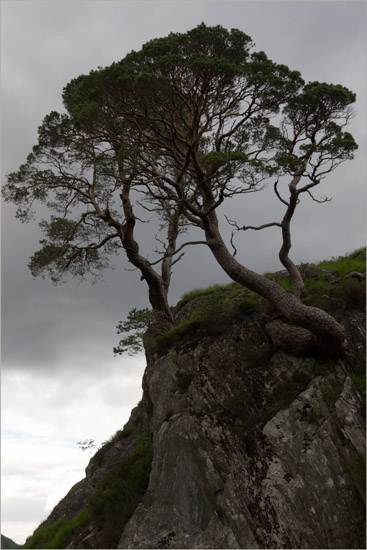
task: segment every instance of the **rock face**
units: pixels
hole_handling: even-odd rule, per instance
[[[365,539],[364,526],[365,519],[364,458],[365,454],[364,407],[360,385],[360,359],[364,351],[364,313],[354,306],[344,310],[343,317],[349,344],[348,355],[338,360],[330,359],[306,349],[297,357],[273,340],[265,327],[269,321],[255,308],[242,308],[241,314],[213,317],[204,329],[193,326],[179,337],[147,348],[147,366],[143,381],[143,398],[124,430],[94,456],[87,468],[85,480],[76,485],[52,512],[45,525],[52,526],[63,518],[71,522],[84,509],[90,510],[77,528],[70,529],[64,546],[71,548],[364,548]],[[188,302],[175,312],[180,319],[186,320],[196,303]],[[118,494],[107,481],[116,472],[124,482]],[[148,471],[145,484],[131,477],[129,471]],[[153,458],[146,459],[149,445],[140,443],[152,433]],[[135,501],[130,493],[136,488]],[[126,509],[127,500],[133,504]]]
[[[142,501],[125,528],[117,547],[124,548],[362,548],[364,543],[364,490],[358,464],[364,450],[362,401],[342,362],[337,364],[313,357],[296,358],[277,350],[267,361],[268,349],[253,351],[255,357],[242,351],[261,337],[261,329],[256,318],[247,318],[242,325],[236,325],[214,338],[203,338],[189,349],[177,348],[153,362],[148,362],[145,385],[153,405],[152,427],[154,435],[155,451],[149,487]]]

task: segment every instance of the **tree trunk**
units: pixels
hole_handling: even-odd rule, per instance
[[[215,258],[230,278],[236,282],[255,292],[272,303],[279,312],[286,317],[289,322],[309,330],[316,336],[320,348],[330,354],[335,355],[342,353],[345,337],[343,327],[331,316],[321,309],[305,305],[294,295],[284,290],[280,285],[241,265],[232,255],[227,248],[219,232],[217,216],[213,210],[204,222],[207,242]]]
[[[292,293],[298,298],[300,298],[304,287],[303,279],[298,268],[289,257],[289,252],[291,248],[291,241],[290,224],[296,208],[298,199],[298,193],[296,187],[297,184],[300,179],[300,175],[296,175],[293,179],[289,187],[290,189],[290,197],[287,210],[281,223],[283,243],[279,252],[279,259],[288,272],[289,274],[292,286]]]
[[[173,324],[174,321],[171,309],[168,303],[167,296],[167,291],[162,281],[158,278],[153,278],[149,277],[144,277],[147,282],[149,290],[149,300],[151,305],[154,310],[162,312],[170,323]]]
[[[139,269],[142,275],[142,279],[146,280],[149,290],[149,300],[151,305],[154,310],[162,312],[170,323],[174,322],[171,309],[168,303],[167,290],[167,286],[163,280],[163,278],[158,275],[146,259],[139,254],[139,248],[132,236],[125,233],[123,237],[123,244],[127,255],[131,263]]]
[[[164,280],[153,268],[146,258],[140,255],[139,250],[139,246],[134,237],[134,232],[136,220],[130,200],[130,185],[124,183],[121,196],[122,203],[125,217],[125,221],[123,225],[116,225],[120,233],[121,242],[129,260],[136,267],[140,270],[143,279],[147,282],[149,290],[149,300],[151,305],[154,310],[162,312],[171,324],[174,322],[172,312],[168,302],[168,296],[169,280]],[[121,171],[121,181],[126,181]]]

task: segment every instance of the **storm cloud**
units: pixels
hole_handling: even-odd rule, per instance
[[[240,29],[251,36],[258,50],[264,50],[271,59],[300,71],[305,80],[342,84],[356,93],[355,116],[349,128],[359,145],[354,161],[345,163],[326,179],[320,193],[334,198],[323,206],[309,199],[300,205],[294,222],[292,257],[296,262],[316,261],[347,253],[365,244],[365,84],[366,2],[257,1],[238,0],[184,1],[24,1],[2,0],[2,174],[16,170],[37,141],[37,128],[50,110],[62,110],[61,91],[72,78],[121,59],[132,49],[138,50],[148,40],[174,32],[185,32],[201,23]],[[123,256],[114,261],[114,270],[106,271],[104,280],[94,285],[72,281],[55,288],[49,280],[33,279],[27,267],[29,257],[37,248],[41,235],[37,224],[21,225],[14,217],[14,208],[6,203],[2,208],[2,295],[3,443],[3,532],[21,544],[73,483],[81,479],[89,457],[77,448],[77,440],[92,437],[98,445],[127,421],[130,409],[140,398],[144,357],[113,357],[112,348],[119,341],[114,327],[134,307],[148,307],[147,289]],[[194,246],[174,270],[169,302],[175,304],[184,291],[229,281],[206,248]],[[261,272],[280,269],[277,253],[281,237],[276,230],[237,235],[238,258],[251,268]],[[223,211],[231,218],[247,224],[259,224],[278,219],[282,210],[270,189],[260,193],[227,202]],[[228,237],[230,229],[223,220],[223,229]]]

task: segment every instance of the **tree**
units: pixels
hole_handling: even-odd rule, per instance
[[[130,355],[135,355],[140,352],[144,351],[144,337],[149,329],[155,324],[156,329],[160,322],[159,315],[156,311],[146,308],[139,310],[134,308],[128,313],[126,321],[122,322],[122,320],[117,326],[117,334],[128,333],[127,336],[123,337],[117,346],[113,348],[114,354],[122,354],[126,352]],[[164,325],[162,328],[166,328]]]
[[[157,198],[153,209],[161,219],[161,230],[166,232],[166,240],[158,240],[163,247],[156,262],[161,264],[160,274],[155,270],[152,263],[141,254],[135,234],[135,227],[138,219],[131,198],[132,191],[138,192],[146,183],[143,179],[133,181],[137,174],[134,164],[134,150],[117,146],[106,120],[101,134],[97,130],[101,120],[97,118],[83,127],[77,125],[69,115],[53,112],[46,116],[39,130],[38,143],[18,171],[9,175],[7,184],[3,187],[3,195],[6,201],[11,201],[18,205],[17,216],[24,223],[34,218],[32,209],[35,201],[43,203],[55,214],[39,223],[46,238],[39,242],[43,247],[32,256],[29,267],[34,276],[48,274],[56,285],[68,274],[84,278],[87,273],[98,279],[102,269],[109,265],[109,257],[124,249],[130,262],[139,269],[149,288],[149,298],[153,309],[163,312],[169,321],[173,320],[167,297],[171,276],[172,267],[177,260],[173,258],[178,236],[186,227],[174,203],[165,197]],[[142,204],[143,208],[150,209],[147,204]]]
[[[352,158],[356,145],[351,135],[343,130],[351,115],[350,107],[356,96],[343,86],[315,83],[305,84],[299,73],[269,60],[264,52],[250,52],[253,45],[249,36],[236,29],[228,31],[219,26],[210,28],[202,24],[185,34],[174,34],[148,42],[139,52],[132,52],[121,61],[72,80],[64,90],[64,103],[76,128],[109,143],[121,160],[123,169],[132,167],[128,188],[141,183],[144,197],[159,209],[168,204],[172,211],[203,231],[206,244],[229,277],[264,297],[291,323],[301,326],[315,334],[321,345],[340,351],[344,337],[343,328],[326,312],[302,303],[302,277],[289,256],[291,245],[290,224],[301,196],[308,194],[315,199],[311,190],[342,161]],[[290,294],[277,284],[239,263],[222,238],[216,211],[228,198],[261,190],[269,182],[273,184],[275,195],[286,207],[282,221],[271,221],[251,229],[278,227],[282,230],[283,243],[278,256],[290,275],[294,290]],[[14,201],[16,185],[23,181],[20,176],[8,198]],[[233,221],[236,230],[251,228]],[[288,198],[279,188],[285,183],[288,187]],[[170,260],[182,250],[177,246],[170,256]]]
[[[343,328],[324,311],[304,305],[301,300],[303,282],[300,273],[289,257],[291,242],[290,224],[301,195],[307,193],[315,200],[311,190],[344,160],[351,159],[357,146],[352,136],[343,130],[351,115],[350,105],[355,101],[355,95],[344,87],[314,82],[305,85],[298,72],[270,61],[263,52],[250,53],[251,39],[236,29],[229,32],[220,27],[208,28],[203,24],[185,34],[172,34],[165,38],[154,40],[145,45],[140,52],[133,52],[118,64],[72,81],[65,91],[66,104],[75,117],[84,120],[85,105],[105,111],[126,122],[134,129],[134,142],[138,150],[137,165],[149,182],[145,188],[154,201],[165,196],[175,203],[188,221],[204,230],[206,243],[221,266],[232,279],[258,293],[271,302],[290,322],[312,331],[322,344],[339,351],[344,338]],[[276,196],[286,206],[282,221],[265,223],[254,229],[277,226],[281,228],[283,241],[279,256],[293,283],[293,293],[287,293],[278,285],[240,264],[225,244],[220,233],[216,209],[229,197],[258,190],[272,178]],[[284,198],[278,189],[288,176],[289,198]]]

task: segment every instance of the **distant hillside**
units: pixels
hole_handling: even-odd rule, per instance
[[[17,544],[11,539],[1,534],[1,548],[4,549],[12,549],[21,548],[21,546]]]

